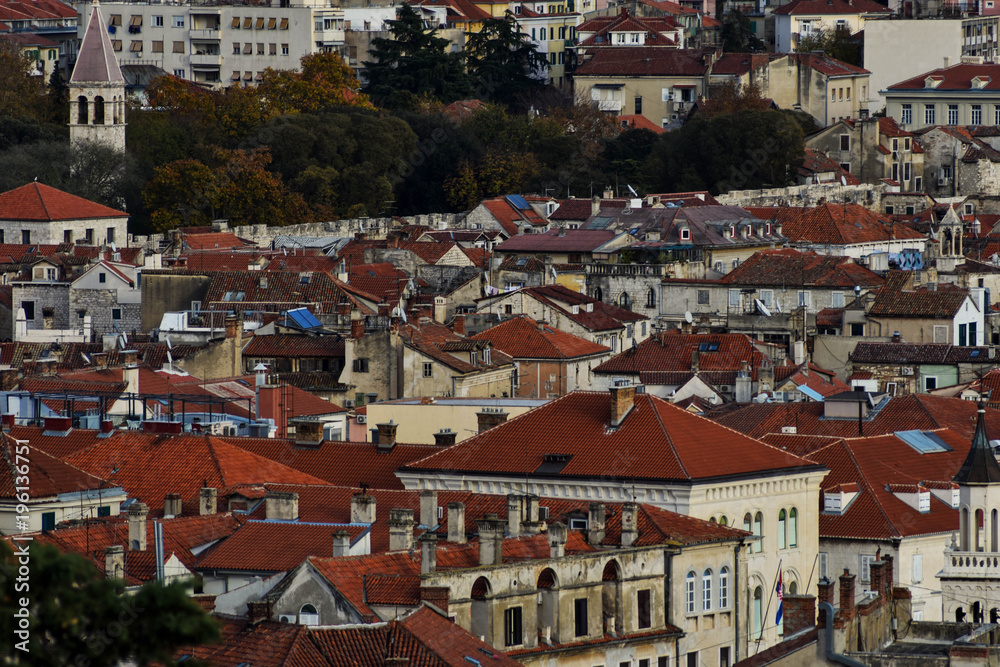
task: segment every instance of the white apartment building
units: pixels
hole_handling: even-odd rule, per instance
[[[260,81],[265,69],[298,69],[301,57],[311,53],[333,51],[345,55],[344,13],[342,9],[328,6],[321,0],[282,0],[279,6],[259,6],[232,4],[202,5],[137,2],[106,2],[101,5],[114,50],[120,64],[151,64],[179,77],[213,88]],[[77,9],[83,12],[89,3],[78,3]]]

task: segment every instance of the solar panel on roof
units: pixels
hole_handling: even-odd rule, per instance
[[[605,229],[614,219],[610,217],[599,216],[592,220],[583,227],[584,229],[597,230]]]
[[[918,430],[905,431],[895,432],[894,435],[903,441],[916,451],[921,454],[953,451],[951,447],[935,434],[930,432],[922,432]]]
[[[520,195],[509,195],[505,197],[508,202],[516,208],[521,210],[525,210],[530,208],[530,206],[524,198]]]
[[[805,385],[797,385],[797,389],[802,393],[807,396],[811,399],[818,402],[823,402],[824,398],[821,394],[809,387]]]
[[[300,328],[307,329],[322,327],[321,323],[306,307],[299,308],[287,311],[286,315]]]

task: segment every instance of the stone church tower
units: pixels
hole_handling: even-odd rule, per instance
[[[94,0],[89,21],[80,48],[77,62],[69,82],[70,114],[69,124],[71,144],[89,141],[104,143],[121,152],[125,151],[125,82],[111,43],[98,1]]]
[[[959,531],[958,542],[945,551],[943,569],[939,575],[942,593],[944,621],[996,622],[1000,615],[1000,469],[985,431],[985,409],[980,402],[975,434],[968,456],[953,480],[958,486]]]

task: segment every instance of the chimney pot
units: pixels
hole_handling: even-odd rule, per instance
[[[147,547],[147,518],[149,510],[147,505],[141,502],[132,504],[128,509],[129,541],[130,549],[137,551],[145,551]]]
[[[478,425],[478,432],[482,433],[490,429],[507,421],[508,414],[499,408],[494,409],[484,408],[477,413]]]
[[[508,512],[507,519],[507,528],[509,536],[514,537],[518,537],[521,532],[523,505],[523,497],[518,494],[508,494],[507,499],[507,508]]]
[[[351,328],[350,337],[356,340],[362,338],[365,334],[364,325],[364,321],[361,319],[355,319],[351,321]]]
[[[453,329],[454,333],[461,335],[466,335],[466,319],[465,315],[455,315],[453,322]]]
[[[265,498],[265,520],[274,520],[293,521],[298,519],[298,503],[299,497],[297,493],[281,492],[269,491]]]
[[[563,522],[554,522],[548,526],[548,538],[550,549],[550,558],[555,559],[560,558],[565,555],[565,547],[568,535],[568,528]]]
[[[433,528],[439,524],[438,511],[437,490],[422,490],[420,493],[420,525],[424,526],[429,529]]]
[[[849,619],[853,617],[855,605],[855,586],[856,576],[851,574],[849,569],[844,568],[844,574],[839,577],[840,585],[840,600],[839,598],[840,613]]]
[[[588,543],[593,546],[599,545],[604,539],[606,535],[606,506],[602,503],[592,503],[589,507],[588,530]]]
[[[170,517],[178,517],[182,515],[182,498],[180,494],[176,493],[166,494],[164,501],[164,514],[165,518]]]
[[[632,545],[638,537],[637,519],[638,511],[637,503],[629,502],[623,504],[621,518],[621,543],[624,548]]]
[[[442,430],[434,434],[435,441],[435,445],[443,447],[454,445],[456,442],[457,433],[449,429],[442,429]]]
[[[396,446],[397,429],[398,425],[391,420],[390,422],[377,424],[378,434],[378,439],[376,449],[379,451],[390,451]]]
[[[351,502],[351,523],[370,524],[375,523],[376,517],[376,499],[372,496],[365,493],[360,493],[352,495]]]
[[[338,530],[333,533],[333,557],[348,557],[350,550],[350,535],[348,531],[344,530]]]
[[[466,531],[465,507],[464,503],[458,502],[452,502],[447,505],[448,519],[448,541],[457,544],[463,544],[467,542]]]
[[[407,551],[413,548],[413,543],[414,513],[412,509],[404,508],[396,508],[390,510],[389,519],[387,523],[389,530],[389,551]]]
[[[105,574],[107,578],[124,578],[124,548],[120,545],[111,545],[105,548]]]
[[[421,547],[421,574],[430,574],[436,571],[437,536],[429,532],[420,537]]]
[[[784,635],[787,637],[795,633],[815,627],[816,613],[816,598],[810,595],[797,595],[785,594],[783,598],[783,615]]]

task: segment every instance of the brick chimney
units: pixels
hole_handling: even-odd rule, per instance
[[[350,550],[350,533],[345,530],[338,530],[333,533],[333,549],[332,553],[333,557],[348,557]]]
[[[216,488],[206,487],[200,488],[199,501],[199,515],[210,515],[217,513],[217,503],[218,493]]]
[[[164,505],[164,514],[165,518],[170,517],[178,517],[182,515],[182,498],[180,494],[176,493],[165,494]]]
[[[821,606],[824,601],[834,607],[834,590],[835,584],[832,580],[826,579],[821,579],[818,583],[818,605],[820,605],[819,614],[819,623],[824,626],[826,622],[825,612]]]
[[[378,434],[378,441],[375,448],[379,451],[391,451],[396,445],[397,424],[392,420],[387,423],[381,423],[377,424]]]
[[[365,336],[364,324],[364,320],[360,319],[351,319],[351,325],[350,338],[357,340]]]
[[[419,519],[420,525],[430,529],[436,527],[440,522],[438,515],[438,511],[437,490],[422,490],[420,493],[420,514]]]
[[[407,551],[413,548],[414,513],[412,509],[404,508],[396,508],[390,510],[389,519],[387,523],[389,530],[389,551]]]
[[[700,370],[700,352],[696,349],[692,349],[690,369],[692,373],[698,373]]]
[[[466,543],[467,539],[465,527],[466,521],[466,509],[464,503],[460,502],[452,502],[447,505],[448,521],[448,541],[453,543],[462,544]]]
[[[454,445],[456,442],[457,433],[448,428],[443,428],[442,430],[434,434],[435,441],[435,445],[443,447]]]
[[[890,554],[882,555],[882,560],[885,564],[884,577],[884,582],[887,591],[891,596],[894,586],[894,557]]]
[[[133,503],[128,509],[129,543],[131,550],[141,551],[145,551],[147,547],[147,518],[149,510],[148,506],[141,502],[139,503]]]
[[[257,624],[271,619],[273,611],[273,602],[264,600],[252,601],[247,603],[248,609],[248,621],[252,624]]]
[[[489,513],[482,519],[477,521],[478,533],[479,562],[481,566],[502,564],[502,548],[504,532],[504,522],[494,513]]]
[[[227,316],[225,320],[225,338],[230,339],[237,338],[241,333],[242,328],[239,319],[235,316]]]
[[[611,405],[611,419],[610,423],[612,427],[619,427],[627,415],[633,409],[636,391],[635,385],[627,384],[629,385],[615,386],[610,389]]]
[[[432,604],[446,613],[448,612],[449,599],[450,595],[450,589],[446,586],[441,587],[420,587],[420,600]]]
[[[507,532],[510,537],[518,537],[521,533],[521,529],[524,498],[518,494],[508,494],[507,499]]]
[[[478,425],[478,432],[482,433],[490,429],[507,421],[508,415],[502,408],[498,408],[484,407],[481,411],[477,413]]]
[[[124,578],[124,548],[120,545],[110,545],[105,550],[105,573],[107,578]]]
[[[849,569],[845,568],[844,573],[839,579],[840,586],[839,609],[839,614],[848,619],[853,618],[855,607],[855,588],[856,576],[851,574]]]
[[[637,518],[638,520],[638,507],[636,503],[629,502],[622,505],[621,522],[621,546],[627,547],[632,545],[638,537]]]
[[[454,333],[462,336],[466,335],[466,326],[465,315],[455,315],[453,321],[452,326]]]
[[[815,626],[816,610],[816,598],[809,595],[798,595],[784,594],[783,599],[783,622],[784,636],[787,637],[795,633]]]
[[[437,535],[429,532],[421,536],[420,540],[421,552],[421,574],[428,574],[436,572]]]
[[[372,496],[365,493],[354,494],[351,498],[351,512],[350,517],[351,523],[374,524],[376,519],[376,499]]]
[[[297,519],[299,514],[298,503],[299,497],[297,493],[291,492],[282,492],[268,491],[265,500],[265,520],[274,520],[293,521]]]
[[[878,596],[882,596],[886,593],[884,580],[885,566],[885,562],[881,560],[877,560],[870,563],[870,581],[871,591]]]
[[[548,526],[548,540],[550,548],[550,558],[554,559],[559,558],[565,555],[565,547],[568,536],[568,528],[563,522],[554,522]]]
[[[606,535],[606,506],[602,503],[591,503],[589,507],[588,526],[588,543],[593,546],[600,545]]]

